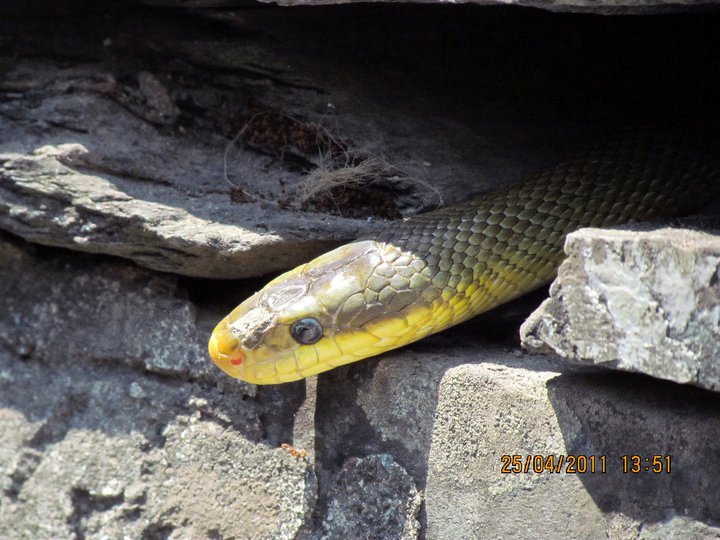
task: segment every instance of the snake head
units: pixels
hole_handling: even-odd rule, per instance
[[[209,344],[210,355],[217,366],[230,376],[257,384],[284,382],[304,377],[298,371],[298,360],[308,354],[313,358],[313,348],[302,349],[303,343],[295,338],[300,337],[309,346],[326,337],[332,327],[330,318],[316,299],[308,294],[308,280],[301,275],[295,275],[291,272],[282,276],[242,303],[217,325],[212,334]],[[311,331],[298,332],[301,326],[309,327],[308,320],[313,320]]]
[[[384,244],[369,240],[355,242],[338,248],[278,277],[233,310],[214,330],[209,343],[209,353],[216,365],[230,376],[257,384],[272,384],[296,380],[374,355],[402,344],[402,328],[407,327],[407,319],[400,310],[417,300],[418,292],[410,289],[397,291],[380,301],[378,291],[390,286],[395,266],[389,264],[387,260],[397,260],[398,254]]]

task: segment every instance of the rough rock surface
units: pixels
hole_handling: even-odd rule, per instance
[[[259,388],[229,379],[209,364],[205,348],[212,325],[265,280],[233,282],[178,276],[244,277],[288,267],[392,214],[406,215],[436,205],[437,193],[408,177],[431,183],[449,203],[486,188],[506,185],[563,158],[588,138],[626,121],[656,120],[659,112],[713,120],[718,85],[716,34],[718,17],[603,18],[474,6],[385,5],[287,9],[222,9],[228,2],[183,2],[183,10],[141,6],[136,2],[33,1],[4,3],[0,26],[0,226],[39,244],[67,247],[75,251],[33,245],[8,235],[0,237],[0,538],[108,538],[170,539],[391,537],[418,538],[517,537],[716,538],[720,535],[718,395],[701,389],[520,352],[516,329],[541,294],[397,351],[297,383]],[[365,191],[340,190],[303,208],[301,186],[308,173],[328,165],[328,151],[333,165],[374,157],[393,166]],[[606,474],[502,474],[501,455],[550,453],[606,454]],[[672,473],[619,473],[621,454],[671,455]]]
[[[0,322],[0,342],[21,357],[32,357],[52,364],[86,362],[102,359],[106,363],[118,363],[159,373],[200,377],[211,372],[206,360],[206,337],[211,321],[198,328],[197,310],[189,300],[177,297],[177,277],[157,275],[150,278],[147,273],[131,264],[119,264],[112,260],[89,266],[87,259],[70,260],[60,254],[35,254],[11,242],[0,242],[0,258],[3,263],[3,273],[0,289],[5,316]],[[33,273],[34,268],[42,268],[43,272]]]
[[[713,485],[720,474],[720,463],[714,442],[720,433],[720,416],[710,411],[720,403],[720,396],[705,391],[614,372],[559,372],[556,364],[537,364],[537,358],[525,357],[518,361],[459,366],[446,372],[440,384],[429,458],[426,494],[427,536],[433,538],[485,537],[506,538],[673,538],[675,534],[715,539],[720,533],[720,495]],[[596,457],[596,472],[534,472],[534,467],[544,465],[549,455]],[[655,455],[671,457],[671,472],[653,473],[647,469]],[[639,473],[623,473],[622,455],[640,454],[642,461]],[[519,456],[521,472],[501,473],[502,455]],[[532,456],[528,473],[523,472],[528,456]],[[605,472],[600,472],[600,458],[605,458]]]
[[[714,0],[461,0],[452,3],[464,3],[484,5],[509,5],[530,7],[562,12],[577,12],[607,14],[646,14],[680,12],[700,8],[708,8],[714,4]],[[298,6],[344,4],[363,0],[259,0],[265,2],[270,2],[285,6]],[[221,7],[231,7],[246,4],[246,0],[195,0],[190,3],[190,7],[200,10],[207,8],[214,9]],[[146,4],[155,5],[188,7],[188,2],[184,0],[143,0]],[[437,4],[448,3],[448,0],[414,0],[414,3]],[[402,2],[408,0],[385,0],[389,1]]]
[[[551,295],[521,327],[522,343],[531,351],[551,352],[576,361],[599,364],[642,373],[681,383],[689,383],[720,391],[720,288],[718,284],[720,261],[720,236],[688,229],[666,229],[633,231],[585,229],[569,235],[566,244],[567,258],[560,268],[558,277],[550,289]]]
[[[3,310],[0,345],[0,535],[5,538],[109,537],[174,538],[331,538],[368,533],[390,538],[454,538],[464,536],[529,538],[561,531],[574,538],[661,538],[686,532],[709,538],[720,533],[720,501],[716,486],[720,465],[714,443],[720,435],[717,394],[633,375],[571,365],[558,359],[522,354],[512,340],[512,330],[497,331],[498,314],[483,317],[399,351],[324,374],[303,392],[304,383],[259,388],[226,378],[208,364],[203,346],[211,325],[234,299],[215,305],[221,295],[211,281],[179,280],[107,258],[34,247],[6,238],[0,251]],[[607,455],[607,474],[500,474],[502,454],[549,454]],[[672,455],[672,474],[621,474],[619,458],[625,454]],[[505,346],[487,339],[508,336]]]
[[[72,365],[23,361],[4,353],[0,355],[0,537],[11,539],[130,537],[135,538],[294,538],[310,520],[315,490],[311,464],[279,448],[261,444],[262,434],[259,420],[242,411],[253,408],[236,391],[219,392],[214,385],[187,384],[177,380],[148,377],[140,371],[83,362]]]
[[[65,10],[55,5],[56,16],[68,26],[58,26],[39,14],[28,23],[26,12],[10,13],[0,21],[0,45],[51,56],[47,59],[23,58],[0,63],[0,227],[33,242],[88,252],[121,256],[153,269],[196,277],[237,278],[261,275],[293,266],[372,229],[373,223],[466,197],[467,193],[521,177],[572,149],[573,127],[553,131],[529,143],[528,134],[546,128],[496,126],[491,137],[477,137],[468,127],[440,111],[422,116],[396,107],[398,91],[381,100],[368,88],[350,89],[337,79],[345,77],[347,58],[328,59],[292,52],[306,50],[308,38],[299,29],[315,23],[301,13],[296,25],[270,10],[250,11],[231,26],[181,16],[162,27],[154,24],[160,14],[116,4],[87,11],[88,22],[74,17],[71,0]],[[372,178],[373,190],[332,192],[317,200],[304,198],[306,173],[331,167],[333,162],[372,163],[387,169]],[[49,46],[45,37],[51,31],[57,40]],[[534,156],[533,162],[515,159],[524,154]]]
[[[368,456],[364,458],[350,458],[343,465],[337,479],[337,483],[329,494],[329,507],[322,525],[322,536],[330,538],[399,538],[408,539],[417,538],[420,528],[417,518],[422,501],[422,496],[418,491],[411,476],[387,454]]]
[[[339,240],[355,237],[368,226],[353,220],[280,212],[254,204],[236,205],[219,189],[184,193],[176,186],[152,186],[154,180],[129,180],[113,175],[84,174],[66,164],[92,159],[102,161],[103,157],[91,154],[81,143],[37,147],[30,155],[11,152],[0,153],[0,226],[29,240],[83,251],[121,256],[157,270],[199,277],[233,278],[259,275],[286,267],[335,246]],[[199,178],[217,173],[199,165]],[[133,156],[127,163],[121,161],[116,167],[129,166],[140,156]],[[174,146],[174,141],[157,143],[166,147]],[[135,175],[147,174],[141,164]],[[270,218],[272,225],[264,225]]]
[[[189,301],[180,297],[176,278],[155,275],[127,264],[93,258],[69,258],[63,252],[40,251],[6,239],[0,242],[2,314],[0,321],[0,443],[3,497],[0,506],[0,534],[3,538],[114,537],[160,538],[203,537],[293,537],[310,522],[316,487],[310,463],[279,448],[279,440],[291,440],[291,427],[286,419],[273,420],[273,407],[293,409],[293,392],[270,407],[257,404],[262,400],[253,387],[238,382],[224,385],[209,379],[205,348],[207,330]]]
[[[467,198],[468,194],[512,183],[571,154],[585,142],[603,135],[617,109],[632,108],[640,118],[671,109],[685,117],[695,105],[704,119],[710,107],[702,105],[714,86],[705,56],[667,45],[666,33],[679,31],[673,21],[618,23],[597,19],[585,21],[586,30],[577,34],[575,22],[547,13],[486,10],[467,6],[432,12],[425,6],[353,6],[340,10],[209,10],[220,22],[194,17],[195,10],[180,13],[123,2],[100,2],[77,9],[76,1],[38,2],[10,4],[0,25],[0,81],[0,227],[33,242],[129,258],[149,268],[197,277],[240,278],[282,270],[369,230],[375,222]],[[305,197],[309,172],[365,163],[380,169],[360,191],[339,188],[314,199]],[[691,19],[680,25],[694,41],[712,26],[713,17]],[[701,78],[679,91],[673,70]],[[631,43],[633,55],[623,54],[624,43]],[[604,42],[609,32],[616,36],[610,45]],[[653,67],[654,58],[671,60]],[[677,105],[679,92],[687,99]]]
[[[5,538],[112,537],[241,537],[252,529],[251,536],[292,538],[309,522],[316,490],[309,462],[262,443],[274,431],[259,418],[270,411],[257,407],[255,390],[243,384],[219,385],[203,376],[204,353],[194,309],[187,300],[178,299],[175,279],[153,275],[128,265],[90,259],[78,261],[56,253],[30,254],[20,243],[1,242],[3,317],[0,323],[0,410],[3,496],[0,505],[0,536]],[[184,382],[180,375],[192,375],[195,382]],[[153,375],[142,368],[151,369],[165,376]]]

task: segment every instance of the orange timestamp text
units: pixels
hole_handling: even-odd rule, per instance
[[[506,474],[534,473],[573,474],[606,474],[608,470],[608,464],[612,462],[606,455],[592,455],[534,454],[503,454],[501,458],[501,473]],[[647,455],[627,454],[618,457],[621,473],[626,474],[655,473],[653,474],[671,473],[671,455]]]

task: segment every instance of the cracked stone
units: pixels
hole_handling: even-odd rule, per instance
[[[720,262],[720,236],[690,229],[665,229],[641,231],[585,229],[569,235],[566,244],[567,256],[550,291],[550,297],[528,319],[521,328],[521,338],[526,349],[535,352],[551,352],[576,362],[597,364],[640,373],[681,383],[690,383],[712,390],[720,390],[720,289],[718,277]]]

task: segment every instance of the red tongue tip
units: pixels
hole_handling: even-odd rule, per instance
[[[238,356],[230,360],[230,363],[235,366],[239,366],[244,361],[244,357],[241,355]]]

